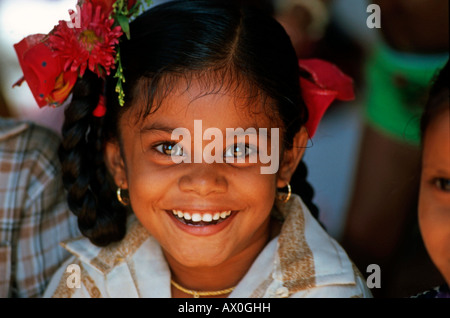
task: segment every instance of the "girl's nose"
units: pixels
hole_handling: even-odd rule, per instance
[[[202,196],[206,196],[210,194],[214,194],[225,193],[228,188],[228,184],[225,176],[221,173],[216,164],[201,163],[203,164],[192,164],[192,166],[189,170],[189,172],[185,173],[179,180],[178,184],[181,191],[186,192],[193,192],[197,194]]]

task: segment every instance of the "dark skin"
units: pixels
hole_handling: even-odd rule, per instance
[[[449,25],[448,13],[449,11],[449,0],[443,0],[374,0],[373,3],[378,4],[381,10],[381,28],[380,30],[388,44],[393,48],[400,51],[418,53],[438,53],[448,51]]]

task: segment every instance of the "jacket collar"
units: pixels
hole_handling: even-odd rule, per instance
[[[290,293],[295,293],[299,291],[314,287],[335,284],[345,285],[348,284],[356,284],[354,267],[344,250],[324,229],[320,224],[311,214],[301,199],[298,195],[293,194],[290,200],[286,203],[276,203],[275,209],[284,219],[282,229],[278,239],[278,253],[274,268],[274,278],[280,280]]]
[[[133,255],[150,235],[144,227],[143,227],[133,214],[129,216],[127,224],[127,231],[125,236],[121,241],[113,243],[105,247],[99,247],[91,243],[87,237],[81,237],[66,241],[61,245],[71,253],[78,257],[82,262],[89,265],[98,271],[103,274],[107,274],[115,267],[126,261],[126,259],[133,256]]]

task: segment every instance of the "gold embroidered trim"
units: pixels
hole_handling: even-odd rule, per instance
[[[71,274],[70,272],[64,271],[56,288],[51,297],[54,298],[71,298],[75,292],[75,288],[69,288],[67,285],[67,280]],[[79,260],[73,263],[80,266],[81,264]]]
[[[250,297],[251,298],[262,298],[265,294],[267,290],[271,283],[272,283],[273,279],[269,277],[270,278],[265,279],[253,292]]]
[[[122,262],[136,251],[149,236],[149,234],[145,228],[141,225],[139,221],[134,220],[127,231],[126,235],[122,241],[115,243],[101,249],[98,255],[90,261],[90,264],[98,269],[104,273],[108,273],[113,268]]]
[[[282,279],[284,283],[283,285],[288,288],[290,293],[294,293],[309,288],[315,287],[315,268],[313,254],[305,238],[305,220],[303,211],[298,197],[293,197],[290,201],[282,205],[278,203],[277,208],[286,218],[278,241],[279,245],[278,253],[280,262],[281,271],[283,275]]]
[[[83,266],[80,263],[81,273],[81,279],[82,283],[85,287],[89,294],[91,298],[103,298],[103,297],[99,289],[95,283],[95,282]]]

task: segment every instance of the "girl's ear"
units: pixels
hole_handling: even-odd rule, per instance
[[[303,155],[306,148],[309,137],[308,133],[305,127],[302,127],[300,131],[294,136],[292,148],[285,150],[283,154],[282,159],[279,170],[277,174],[277,187],[282,188],[286,186],[290,182],[291,178],[295,171]]]
[[[126,174],[126,170],[123,158],[121,152],[120,147],[118,142],[107,142],[105,148],[105,155],[104,153],[106,167],[113,178],[117,187],[124,189],[128,189]]]

